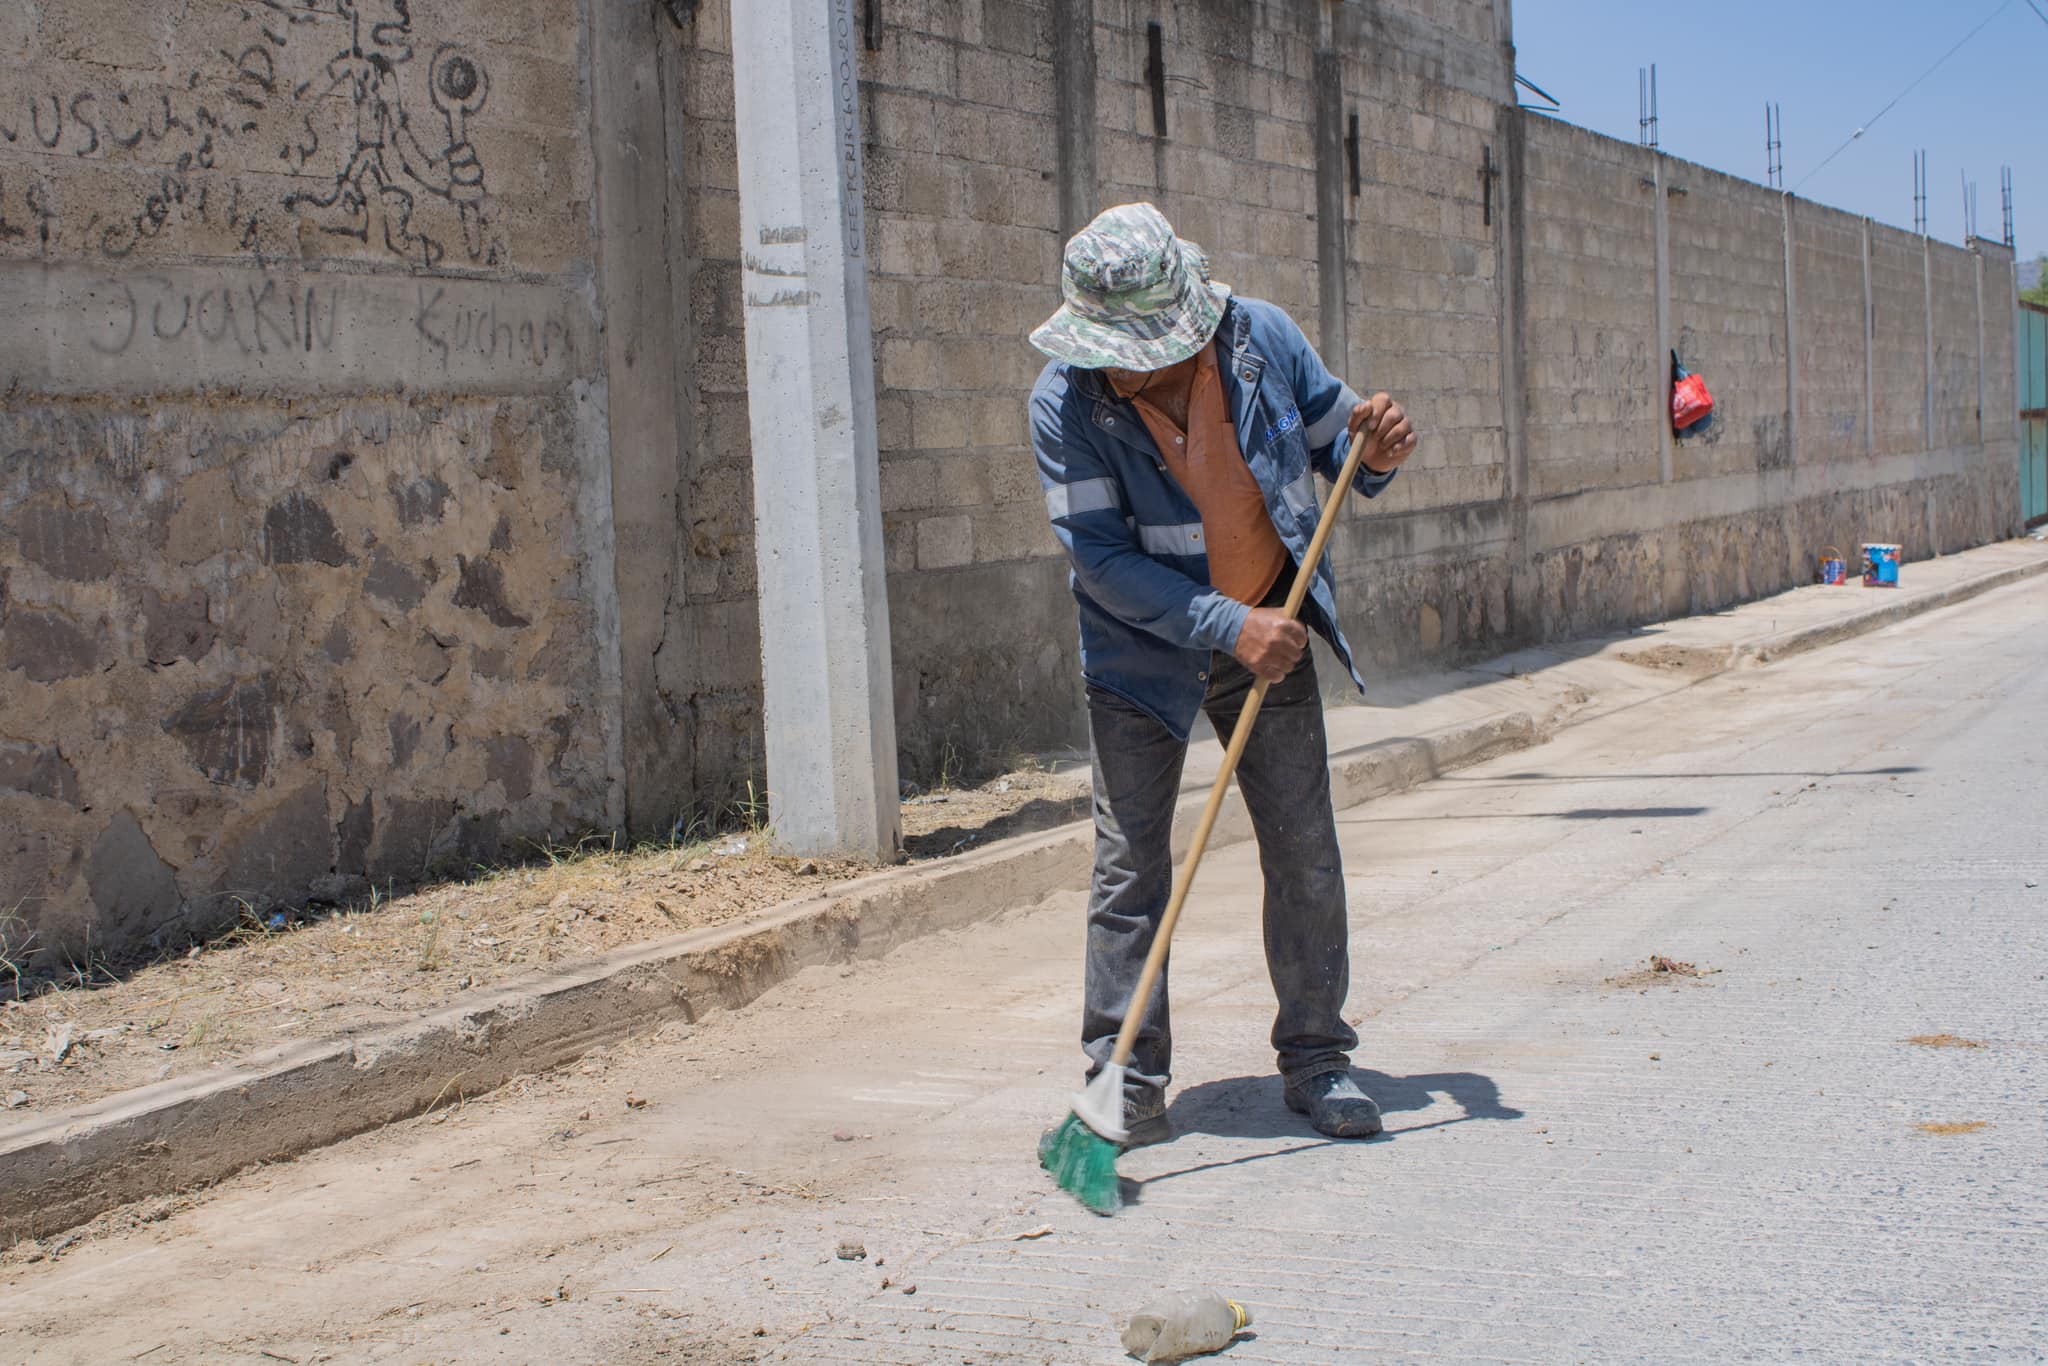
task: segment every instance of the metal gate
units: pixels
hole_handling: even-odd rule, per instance
[[[2018,336],[2017,340],[2020,443],[2021,514],[2028,528],[2048,522],[2048,308],[2022,301],[2018,310]]]

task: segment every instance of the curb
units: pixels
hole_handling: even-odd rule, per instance
[[[2048,558],[1989,572],[1926,595],[1902,600],[1841,620],[1793,630],[1733,649],[1731,664],[1738,667],[1745,664],[1762,665],[1868,633],[2048,572]]]
[[[982,921],[1056,891],[1086,887],[1092,864],[1093,824],[1083,821],[1003,841],[944,865],[890,870],[787,904],[746,922],[638,945],[492,990],[403,1024],[355,1037],[286,1045],[219,1072],[136,1088],[63,1113],[0,1142],[0,1240],[47,1236],[136,1199],[212,1184],[256,1163],[282,1160],[433,1108],[448,1097],[477,1095],[520,1075],[559,1066],[602,1044],[648,1032],[667,1021],[743,1006],[804,968],[880,956],[917,937]],[[1518,712],[1436,732],[1344,750],[1330,758],[1333,805],[1342,808],[1414,786],[1444,772],[1537,743],[1544,737],[1535,718]],[[1234,790],[1211,839],[1216,848],[1250,838],[1250,821]],[[1174,820],[1177,840],[1189,836],[1207,796],[1206,788],[1181,797]]]

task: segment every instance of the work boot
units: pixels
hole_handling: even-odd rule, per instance
[[[1139,1102],[1126,1098],[1123,1119],[1128,1135],[1120,1147],[1123,1151],[1165,1142],[1175,1136],[1165,1110],[1164,1097],[1147,1102]]]
[[[1313,1127],[1320,1133],[1337,1138],[1365,1138],[1380,1134],[1383,1128],[1380,1111],[1375,1102],[1361,1091],[1346,1070],[1318,1074],[1286,1085],[1284,1095],[1288,1109],[1308,1116]]]

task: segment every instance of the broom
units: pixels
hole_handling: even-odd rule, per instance
[[[1121,1027],[1112,1058],[1074,1102],[1071,1113],[1040,1140],[1040,1163],[1061,1187],[1098,1214],[1114,1214],[1122,1198],[1115,1163],[1128,1132],[1122,1124],[1123,1086],[1139,1026],[1167,956],[1170,940],[1227,791],[1269,686],[1267,679],[1258,678],[1240,712],[1186,858],[1178,874]],[[1325,504],[1318,525],[1283,609],[1288,620],[1296,619],[1335,525],[1345,495],[1363,462],[1368,432],[1362,428],[1353,440],[1342,471]]]

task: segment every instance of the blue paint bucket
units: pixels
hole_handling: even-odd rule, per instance
[[[1867,543],[1862,546],[1864,560],[1863,581],[1865,587],[1897,587],[1899,582],[1899,565],[1901,546],[1895,544]]]
[[[1846,583],[1846,562],[1840,550],[1829,545],[1824,551],[1820,561],[1820,578],[1824,585],[1838,586]]]

